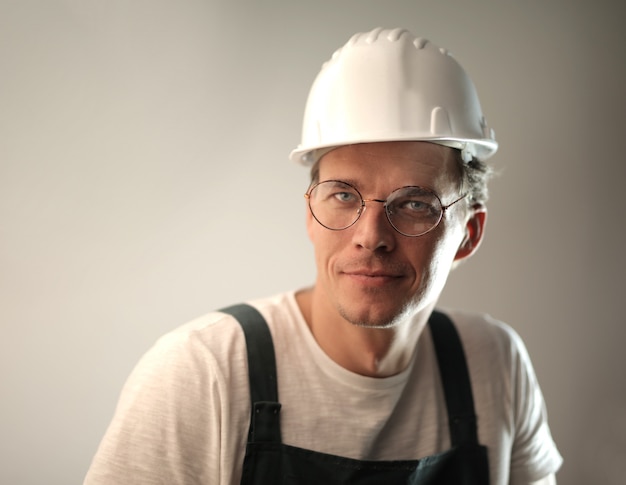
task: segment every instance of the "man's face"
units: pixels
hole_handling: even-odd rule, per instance
[[[329,312],[336,312],[351,323],[364,326],[383,327],[392,325],[406,312],[419,311],[434,303],[442,290],[453,263],[471,253],[458,249],[464,245],[467,229],[473,227],[475,215],[463,200],[448,209],[440,223],[434,230],[422,236],[410,237],[398,233],[387,220],[383,204],[366,201],[366,209],[356,223],[345,230],[333,231],[321,226],[307,210],[307,229],[315,250],[317,273],[316,292],[322,298],[316,301]],[[319,181],[340,180],[354,185],[365,199],[385,199],[395,189],[406,186],[421,186],[432,190],[439,195],[444,206],[459,198],[459,171],[453,149],[435,144],[413,141],[374,143],[343,146],[324,155],[319,164]],[[480,217],[480,234],[485,217]]]

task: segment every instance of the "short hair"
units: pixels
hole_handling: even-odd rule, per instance
[[[466,162],[462,160],[461,152],[457,150],[457,155],[456,157],[460,172],[461,192],[467,193],[471,204],[485,204],[489,197],[488,188],[488,182],[493,174],[493,170],[491,166],[476,158],[472,158],[470,161]]]

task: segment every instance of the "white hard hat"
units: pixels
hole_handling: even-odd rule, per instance
[[[304,115],[301,144],[289,154],[291,160],[310,165],[331,149],[339,146],[358,143],[406,140],[423,140],[460,149],[466,162],[473,157],[484,160],[496,152],[498,146],[492,130],[487,126],[474,85],[460,64],[446,51],[424,39],[416,38],[408,30],[378,28],[368,33],[356,34],[323,65],[310,91]]]

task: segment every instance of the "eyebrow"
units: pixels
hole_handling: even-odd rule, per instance
[[[330,182],[332,181],[346,183],[354,187],[361,193],[362,189],[359,184],[355,179],[347,178],[349,179],[339,178],[332,178],[332,177],[321,181],[318,183],[325,182]],[[391,193],[396,190],[403,188],[409,187],[413,187],[432,192],[439,197],[439,192],[432,187],[427,185],[411,184],[406,185],[402,185],[395,188],[389,193]]]
[[[353,179],[337,178],[331,178],[333,177],[322,180],[320,181],[323,182],[332,182],[330,181],[345,183],[353,186],[358,189],[359,185],[357,181]]]

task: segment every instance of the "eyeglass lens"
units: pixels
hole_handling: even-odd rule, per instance
[[[384,203],[388,220],[395,229],[402,234],[409,236],[418,236],[426,233],[436,227],[442,217],[443,209],[439,197],[429,189],[415,186],[399,188],[391,193]],[[333,230],[340,230],[348,228],[356,222],[364,210],[365,202],[357,189],[349,184],[344,182],[331,180],[322,182],[314,186],[309,193],[309,204],[311,212],[317,221],[326,228]]]

